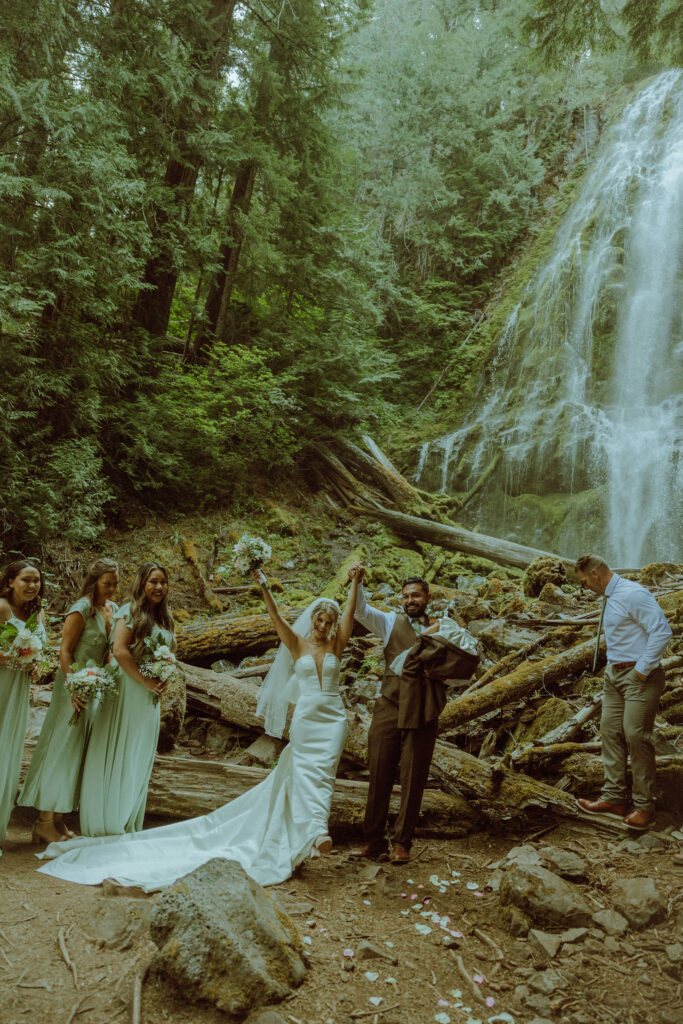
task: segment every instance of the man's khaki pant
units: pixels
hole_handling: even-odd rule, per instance
[[[635,809],[654,811],[655,799],[656,765],[652,734],[656,712],[665,684],[665,674],[661,666],[653,670],[645,681],[639,680],[632,669],[617,670],[609,663],[605,671],[601,724],[602,756],[605,777],[601,798],[611,802],[623,802],[628,800],[627,774],[627,760],[630,753],[632,773],[632,799]]]

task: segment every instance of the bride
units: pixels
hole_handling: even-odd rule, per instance
[[[279,738],[285,729],[289,702],[296,702],[289,732],[290,741],[281,754],[276,767],[259,785],[208,815],[123,836],[82,838],[52,844],[38,857],[52,860],[38,870],[65,880],[96,885],[108,877],[125,886],[140,886],[148,892],[170,884],[215,857],[238,861],[251,877],[261,885],[276,884],[286,879],[303,859],[330,851],[332,844],[327,827],[337,768],[348,729],[343,703],[339,691],[340,657],[352,632],[359,580],[356,572],[343,614],[337,602],[321,598],[311,603],[291,628],[280,614],[262,571],[252,574],[263,590],[267,609],[282,642],[272,667],[260,689],[256,712],[265,718],[265,731]]]

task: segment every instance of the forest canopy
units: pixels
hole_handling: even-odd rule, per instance
[[[546,197],[587,155],[586,112],[601,108],[640,60],[673,60],[660,44],[663,31],[671,43],[669,7],[662,3],[646,25],[635,0],[624,9],[626,31],[602,46],[607,30],[596,13],[583,47],[576,21],[589,4],[520,0],[353,0],[263,2],[259,0],[0,0],[0,339],[3,372],[0,387],[0,540],[6,549],[60,535],[75,541],[94,537],[112,512],[128,501],[184,508],[240,498],[256,474],[294,471],[320,440],[366,428],[381,433],[395,418],[410,415],[446,360],[456,360],[464,379],[473,367],[467,339],[512,255],[542,218]]]

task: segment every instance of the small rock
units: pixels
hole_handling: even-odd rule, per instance
[[[536,973],[529,980],[529,986],[535,991],[545,995],[552,995],[558,988],[563,987],[563,982],[559,975],[553,970],[545,970]]]
[[[372,944],[365,940],[361,940],[357,945],[355,954],[356,960],[360,961],[379,958],[386,960],[393,964],[398,962],[396,957],[391,955],[391,953]]]
[[[618,940],[612,935],[607,935],[604,942],[604,951],[611,954],[616,954],[620,952],[621,946]]]
[[[524,1002],[527,1007],[541,1014],[550,1015],[552,1012],[552,1005],[551,1001],[547,996],[540,993],[533,993],[526,998]]]
[[[617,854],[623,853],[635,855],[639,855],[645,853],[646,851],[645,847],[641,846],[637,840],[627,839],[619,843],[615,848],[614,853]]]
[[[522,984],[515,987],[512,998],[514,1004],[520,1009],[525,1003],[527,998],[530,996],[531,992],[530,988],[526,984]]]
[[[571,885],[548,870],[537,866],[514,866],[503,878],[500,889],[500,896],[502,904],[512,904],[523,910],[537,923],[553,926],[587,926],[591,918],[591,911],[581,895],[573,889]]]
[[[561,936],[541,931],[537,929],[530,929],[528,933],[528,939],[533,946],[551,958],[555,957],[562,943]]]
[[[575,943],[585,939],[588,933],[587,928],[570,928],[561,933],[560,937],[563,943]]]
[[[622,936],[626,931],[628,927],[628,922],[621,914],[614,910],[608,909],[603,909],[593,914],[592,919],[607,935],[614,936]]]
[[[150,932],[158,950],[150,966],[151,971],[174,985],[186,999],[195,1002],[209,1001],[229,1015],[240,1018],[256,1007],[282,1000],[303,982],[307,969],[301,939],[294,925],[270,896],[248,876],[238,862],[215,858],[165,889],[153,905]]]
[[[585,879],[587,870],[585,861],[575,853],[555,847],[546,847],[539,851],[540,857],[546,867],[563,877],[575,880]]]
[[[283,894],[274,894],[273,892],[272,897],[275,901],[286,914],[290,916],[307,915],[313,912],[314,908],[312,903],[292,899]]]
[[[612,892],[615,902],[632,927],[642,929],[663,919],[667,910],[667,901],[656,887],[653,880],[647,877],[638,877],[627,879],[620,879],[615,882],[612,888]]]
[[[523,979],[527,979],[532,976],[536,973],[534,968],[528,967],[519,967],[513,972],[515,976],[517,976]]]
[[[665,951],[667,956],[671,963],[677,964],[683,962],[683,943],[677,942],[665,946]]]
[[[531,918],[516,906],[512,905],[505,905],[501,907],[501,915],[504,923],[509,933],[514,937],[522,937],[526,936],[531,926]]]
[[[459,948],[459,941],[454,937],[449,935],[445,935],[442,940],[443,946],[447,948]]]
[[[531,844],[526,844],[511,848],[501,863],[501,867],[508,867],[514,865],[540,865],[541,859],[538,851]]]
[[[628,957],[635,956],[638,951],[634,945],[629,942],[625,940],[621,942],[621,947],[622,953]]]
[[[638,845],[647,849],[652,849],[661,848],[669,845],[668,840],[652,832],[645,832],[637,840]]]
[[[286,1024],[285,1019],[278,1013],[272,1010],[267,1010],[260,1013],[255,1017],[250,1017],[247,1024]]]
[[[89,926],[92,934],[98,945],[121,951],[130,948],[141,933],[147,930],[153,905],[151,901],[144,899],[122,898],[103,902],[95,909]]]
[[[592,938],[588,938],[584,943],[584,949],[589,952],[594,953],[599,953],[603,952],[603,942]]]

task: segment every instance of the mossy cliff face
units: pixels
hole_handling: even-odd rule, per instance
[[[683,371],[677,349],[681,331],[680,298],[683,288],[683,243],[675,215],[683,190],[683,171],[673,161],[683,139],[683,74],[668,72],[642,85],[610,128],[589,168],[520,264],[506,295],[477,335],[477,347],[490,353],[478,377],[478,390],[467,395],[454,377],[447,407],[440,411],[442,435],[416,452],[416,475],[421,486],[463,496],[503,451],[485,487],[460,517],[464,523],[491,533],[569,555],[594,546],[617,565],[636,565],[655,558],[675,558],[678,542],[675,512],[683,484],[678,417],[683,411]],[[426,430],[438,428],[436,418]]]

